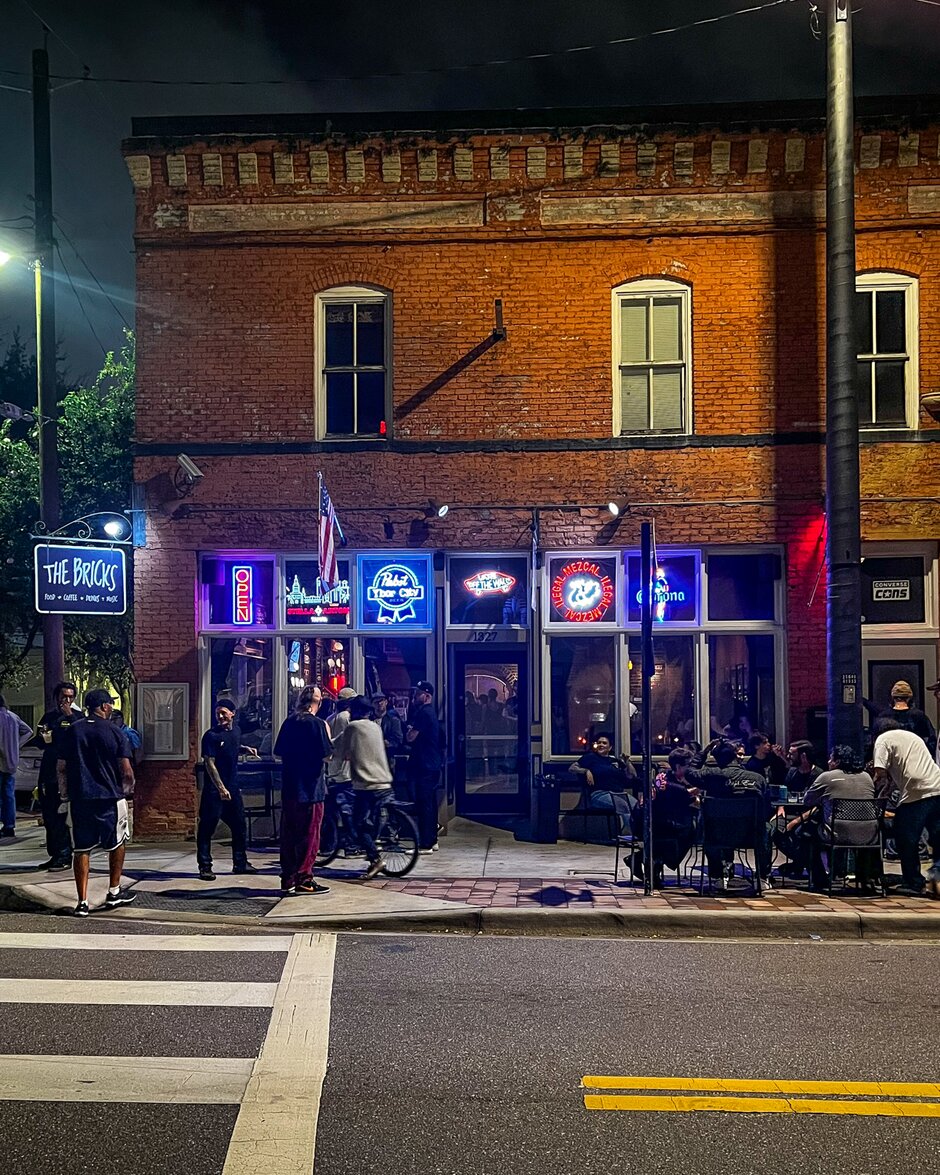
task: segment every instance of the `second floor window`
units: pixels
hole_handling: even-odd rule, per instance
[[[319,299],[319,327],[320,423],[321,435],[327,438],[365,437],[383,437],[387,436],[390,411],[388,368],[389,297],[384,293],[367,289],[340,289],[326,292]]]
[[[614,434],[619,435],[652,432],[684,433],[690,431],[690,290],[680,283],[663,279],[630,282],[614,290]]]
[[[917,323],[917,279],[894,273],[868,273],[857,277],[855,322],[859,405],[859,424],[861,428],[898,427],[915,427],[917,418]]]

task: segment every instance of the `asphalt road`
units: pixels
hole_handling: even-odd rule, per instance
[[[936,1082],[938,948],[903,944],[665,942],[348,935],[333,939],[242,937],[197,942],[190,927],[156,940],[142,923],[6,917],[0,918],[0,1136],[7,1175],[220,1175],[246,1109],[214,1067],[243,1067],[242,1087],[260,1049],[269,1060],[310,1063],[327,1016],[319,1004],[304,1028],[307,1002],[323,998],[323,986],[304,986],[303,968],[316,951],[330,958],[332,990],[316,1145],[316,1175],[608,1175],[615,1173],[829,1175],[876,1175],[934,1168],[940,1147],[940,1116],[894,1117],[891,1107],[914,1102],[940,1114],[940,1095],[809,1096],[811,1113],[638,1109],[627,1078],[736,1079],[747,1081]],[[72,1071],[81,1058],[130,1057],[134,1072],[156,1075],[172,1057],[187,1079],[170,1094],[155,1076],[128,1100],[122,1086]],[[587,1109],[584,1077],[615,1077],[627,1108]],[[320,1078],[308,1091],[300,1064],[292,1129],[312,1135]],[[65,1064],[67,1092],[50,1097],[49,1076],[15,1068],[16,1055]],[[228,1172],[280,1175],[309,1170],[309,1163],[259,1157],[245,1168],[230,1166]],[[87,949],[83,936],[131,932],[116,950]],[[303,1038],[271,1046],[276,1024],[297,1019]],[[51,980],[78,982],[78,996],[60,1004]],[[300,993],[289,1017],[277,1015],[289,990]],[[720,1090],[698,1105],[729,1107]],[[10,936],[39,929],[43,945]],[[740,1104],[752,1111],[759,1087]]]

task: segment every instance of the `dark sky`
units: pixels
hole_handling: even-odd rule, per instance
[[[119,150],[133,117],[173,114],[637,105],[823,96],[825,43],[812,38],[809,0],[790,0],[710,25],[585,52],[563,53],[567,49],[646,33],[768,2],[761,0],[358,0],[356,4],[300,0],[0,0],[0,120],[4,145],[0,184],[0,247],[29,249],[28,220],[32,188],[31,104],[27,93],[32,49],[42,43],[42,22],[51,28],[49,48],[53,74],[80,75],[85,64],[94,78],[157,78],[174,84],[87,82],[64,87],[53,99],[54,203],[63,258],[81,298],[81,306],[63,276],[57,287],[58,329],[73,377],[93,376],[106,349],[120,345],[122,320],[98,289],[89,270],[133,324],[132,193]],[[855,16],[855,77],[857,94],[928,93],[939,89],[940,5],[934,0],[858,0]],[[12,263],[0,272],[0,347],[4,350],[15,325],[32,344],[31,274]],[[549,52],[548,59],[447,71],[450,67]],[[190,86],[183,82],[271,81],[284,84]],[[376,76],[423,70],[438,71],[410,76]]]

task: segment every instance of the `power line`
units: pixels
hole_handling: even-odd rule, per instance
[[[107,357],[108,352],[97,333],[86,311],[81,298],[73,282],[60,247],[57,242],[55,246],[61,265],[73,294],[77,302],[82,315],[90,331],[101,349],[103,356]]]
[[[441,66],[410,70],[344,75],[326,75],[307,79],[219,80],[195,79],[174,80],[163,78],[97,77],[54,74],[49,76],[59,81],[75,81],[90,80],[98,83],[179,87],[214,87],[290,86],[403,79],[469,71],[528,62],[556,59],[576,54],[586,53],[679,33],[795,2],[795,0],[765,0],[765,2],[679,25],[587,45],[573,46],[563,49],[447,66]],[[0,70],[4,74],[15,76],[27,76],[16,71]],[[940,4],[940,0],[920,0],[926,2]]]
[[[113,310],[128,330],[132,329],[131,325],[127,320],[122,312],[104,288],[97,277],[70,238],[58,217],[54,217],[54,223],[63,237],[102,295],[108,302]]]

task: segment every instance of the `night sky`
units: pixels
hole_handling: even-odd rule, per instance
[[[4,148],[0,182],[0,248],[29,250],[31,202],[32,182],[31,102],[28,93],[32,49],[42,44],[42,21],[51,28],[49,46],[52,74],[79,77],[87,64],[93,78],[141,78],[170,83],[104,81],[66,85],[53,99],[54,204],[61,250],[82,306],[62,275],[57,288],[58,331],[73,379],[94,376],[105,349],[120,346],[122,319],[97,288],[90,271],[133,325],[132,192],[119,149],[134,116],[315,111],[468,109],[594,105],[615,106],[823,97],[826,43],[812,36],[809,0],[791,0],[702,27],[573,54],[562,51],[666,28],[768,2],[764,0],[424,0],[363,0],[345,5],[314,0],[93,0],[0,0],[0,106]],[[940,4],[935,0],[859,0],[854,17],[856,94],[929,93],[940,89]],[[32,284],[28,270],[12,263],[0,272],[0,350],[4,351],[16,325],[32,347]],[[548,59],[457,69],[451,67],[550,52]],[[281,84],[185,85],[195,82],[278,82]]]

